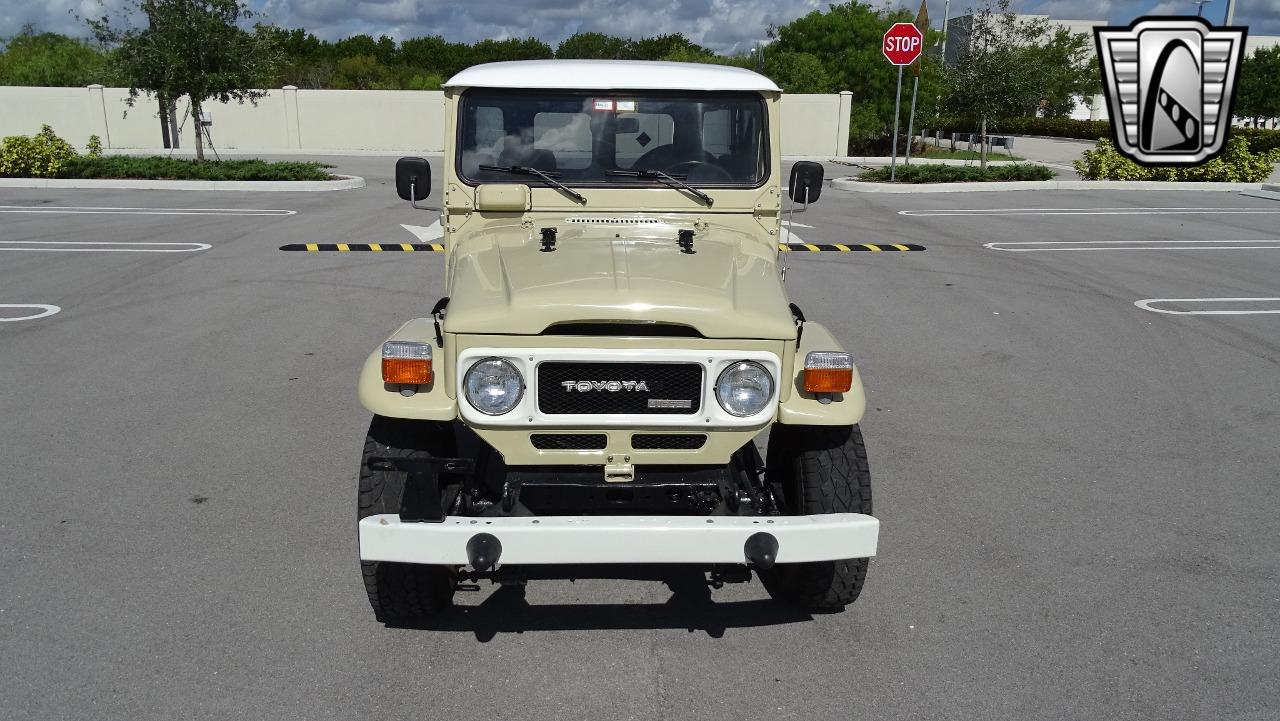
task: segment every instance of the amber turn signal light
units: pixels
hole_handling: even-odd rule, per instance
[[[849,353],[825,351],[814,351],[808,353],[805,360],[804,377],[804,388],[807,393],[841,393],[849,391],[852,385],[853,365]]]
[[[431,383],[433,376],[431,345],[424,343],[405,341],[388,341],[383,344],[382,353],[382,376],[385,383],[408,385],[423,385]]]

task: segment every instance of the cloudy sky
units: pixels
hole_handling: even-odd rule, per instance
[[[388,34],[398,39],[439,34],[451,40],[473,42],[484,38],[537,37],[553,45],[577,31],[592,30],[633,37],[680,32],[697,42],[722,52],[740,52],[762,37],[770,24],[782,24],[829,4],[826,0],[535,0],[468,0],[464,2],[435,0],[247,0],[271,23],[287,27],[301,27],[329,39],[357,33]],[[1014,0],[1018,11],[1046,13],[1061,19],[1105,19],[1121,25],[1142,14],[1195,14],[1191,0]],[[0,38],[11,36],[28,23],[39,29],[82,35],[83,24],[75,17],[102,15],[98,0],[0,0]],[[1280,35],[1280,0],[1237,0],[1235,24],[1247,24],[1254,35]],[[1212,22],[1221,24],[1227,0],[1212,0],[1205,12]],[[944,0],[929,0],[935,27],[941,25]],[[962,14],[975,0],[952,0],[952,15]],[[887,0],[888,4],[918,7],[919,0]],[[118,5],[121,0],[105,0],[108,6]]]

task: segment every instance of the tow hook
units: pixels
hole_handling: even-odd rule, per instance
[[[604,469],[604,480],[609,483],[628,483],[634,481],[635,477],[634,465],[630,461],[630,457],[625,455],[621,457],[621,462],[616,462],[617,456],[608,456],[607,460],[608,462]]]
[[[757,532],[749,537],[744,545],[744,554],[748,563],[757,568],[766,570],[772,568],[775,564],[779,547],[778,541],[772,534],[765,532]]]

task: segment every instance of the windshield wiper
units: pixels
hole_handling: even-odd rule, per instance
[[[586,197],[569,187],[555,180],[553,176],[558,176],[559,173],[550,174],[531,167],[515,165],[509,166],[480,165],[479,170],[502,172],[519,175],[532,175],[540,178],[547,184],[556,188],[571,196],[580,203],[585,205],[587,201]]]
[[[684,182],[680,178],[688,176],[673,176],[658,170],[627,171],[621,170],[608,170],[604,172],[608,176],[615,176],[634,177],[642,179],[655,179],[668,185],[688,191],[696,196],[710,207],[714,204],[713,198],[702,191]]]

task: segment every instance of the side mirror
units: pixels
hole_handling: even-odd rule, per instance
[[[624,117],[616,119],[614,128],[616,134],[632,134],[640,132],[640,126],[639,119],[635,117]]]
[[[821,164],[811,161],[798,161],[792,167],[789,181],[788,194],[793,203],[802,203],[806,205],[817,200],[820,196],[824,175],[824,170]]]
[[[397,193],[401,199],[409,201],[416,208],[416,201],[426,199],[430,192],[431,184],[431,169],[427,160],[420,157],[402,157],[396,162],[395,175]]]

